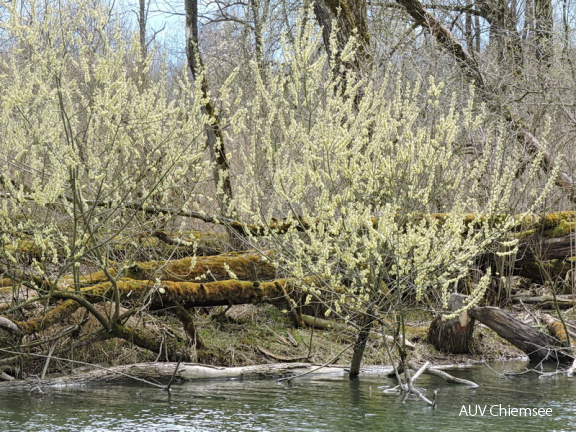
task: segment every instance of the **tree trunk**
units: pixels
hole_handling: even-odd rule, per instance
[[[356,343],[354,344],[353,351],[349,373],[349,378],[352,379],[356,378],[359,375],[361,363],[363,356],[366,344],[369,337],[372,326],[374,320],[371,315],[370,310],[364,317],[362,326],[357,337]]]
[[[508,70],[516,76],[521,76],[523,60],[521,40],[517,30],[517,19],[515,9],[508,5],[508,0],[479,0],[477,4],[483,16],[490,25],[490,43],[496,49],[499,62],[505,64]]]
[[[532,363],[539,363],[545,361],[560,362],[562,363],[571,362],[575,359],[572,356],[562,349],[560,342],[551,336],[541,332],[528,325],[523,323],[500,309],[495,307],[473,307],[470,311],[470,315],[494,331],[500,336],[527,354]]]
[[[459,66],[470,83],[474,84],[481,93],[490,110],[501,116],[515,134],[519,144],[525,147],[529,154],[534,155],[542,154],[541,166],[544,171],[548,173],[552,172],[556,165],[554,159],[541,142],[531,133],[528,124],[514,113],[511,107],[503,104],[496,88],[499,84],[491,85],[487,83],[477,62],[448,29],[426,10],[420,0],[395,0],[403,6],[416,23],[429,31],[441,46],[456,59]],[[555,178],[555,184],[562,189],[571,200],[576,202],[576,181],[567,173],[559,171]],[[486,0],[483,4],[492,7],[492,0]],[[497,6],[504,6],[503,0],[498,0]]]
[[[207,78],[203,70],[203,64],[199,49],[198,26],[198,0],[185,0],[186,26],[186,49],[188,65],[194,80],[201,79],[201,89],[204,101],[202,108],[212,122],[205,124],[205,130],[207,138],[207,143],[214,165],[214,180],[220,211],[223,216],[236,215],[233,200],[233,194],[230,176],[230,168],[223,134],[219,117],[210,97]],[[229,227],[227,228],[231,243],[236,250],[240,244],[239,234]]]
[[[428,335],[429,342],[433,344],[435,348],[441,351],[456,354],[460,354],[469,353],[474,327],[474,320],[467,311],[460,313],[456,318],[447,319],[442,315],[437,316],[432,322],[429,328]],[[454,312],[462,308],[465,303],[466,296],[459,294],[452,294],[448,304],[450,311]]]
[[[346,68],[361,72],[367,67],[369,57],[369,53],[370,38],[368,30],[367,15],[367,5],[366,0],[316,0],[314,4],[314,11],[320,26],[323,31],[323,39],[326,50],[329,55],[338,58],[339,54],[354,34],[356,36],[358,44],[354,58],[345,64]],[[338,25],[337,39],[339,53],[336,53],[331,53],[330,38],[334,22]]]
[[[551,0],[534,0],[534,19],[534,39],[536,50],[536,57],[545,68],[550,67],[553,51],[553,9]]]

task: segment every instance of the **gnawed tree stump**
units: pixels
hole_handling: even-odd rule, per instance
[[[551,334],[565,347],[573,346],[573,351],[576,349],[576,341],[575,339],[576,335],[572,332],[569,329],[563,322],[555,318],[548,314],[544,314],[542,317],[542,321],[547,324],[548,329]]]
[[[429,330],[429,340],[437,349],[451,353],[465,353],[472,339],[474,318],[495,332],[501,337],[527,354],[531,362],[538,363],[545,361],[552,361],[565,363],[574,361],[574,356],[568,349],[563,349],[562,342],[553,337],[538,330],[520,321],[497,307],[481,307],[475,306],[457,317],[448,320],[440,316],[433,321]],[[451,311],[459,310],[465,303],[467,296],[460,294],[452,294],[449,303]]]
[[[432,322],[428,331],[428,340],[434,347],[440,351],[457,354],[469,353],[471,344],[474,326],[474,319],[466,310],[454,318],[446,319],[444,315],[437,316]],[[450,311],[454,312],[462,308],[465,304],[466,296],[458,294],[452,294],[448,304]]]

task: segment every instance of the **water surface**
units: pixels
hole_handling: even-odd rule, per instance
[[[326,376],[314,379],[299,379],[289,383],[278,383],[272,380],[252,381],[232,380],[188,383],[175,386],[170,393],[152,387],[103,385],[71,388],[43,388],[44,393],[21,391],[0,391],[0,430],[8,432],[63,431],[166,431],[411,431],[571,431],[576,431],[576,378],[561,377],[540,379],[534,374],[505,378],[498,374],[504,370],[524,370],[525,363],[502,363],[450,372],[455,375],[474,381],[482,385],[476,389],[447,383],[435,377],[423,376],[416,383],[431,397],[433,389],[438,389],[438,408],[433,410],[419,400],[410,399],[405,403],[397,396],[382,393],[383,387],[394,387],[394,381],[383,376],[367,375],[351,382],[344,376]],[[521,409],[549,409],[550,416],[508,416],[512,408]]]

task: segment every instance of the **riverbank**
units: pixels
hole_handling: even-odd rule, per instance
[[[317,364],[327,363],[349,365],[353,350],[345,349],[355,342],[357,333],[354,329],[343,331],[339,329],[295,328],[289,316],[273,306],[261,306],[245,305],[231,308],[223,318],[201,317],[198,328],[205,347],[197,351],[197,362],[220,366],[242,366],[289,361],[305,361]],[[474,341],[469,354],[449,354],[437,351],[427,340],[428,327],[433,318],[432,313],[425,311],[412,311],[407,322],[406,339],[415,347],[409,351],[413,360],[419,362],[430,361],[435,364],[449,364],[472,363],[486,361],[503,361],[522,358],[525,354],[484,326],[477,323],[474,333]],[[382,336],[378,333],[379,329],[375,329],[368,341],[363,360],[363,366],[391,364]]]
[[[202,310],[196,317],[196,324],[203,347],[187,346],[193,363],[219,367],[238,367],[295,363],[340,365],[348,368],[351,358],[351,347],[356,337],[356,330],[306,328],[294,328],[293,322],[288,313],[270,305],[240,305],[225,309]],[[55,377],[86,369],[86,365],[92,364],[107,368],[134,364],[167,361],[162,356],[137,347],[123,339],[110,339],[90,344],[64,353],[53,353],[51,359],[23,356],[21,370],[28,371],[22,378],[33,376]],[[410,359],[415,362],[430,361],[433,365],[468,364],[489,361],[501,361],[523,358],[525,354],[482,325],[476,323],[471,353],[454,355],[440,352],[427,342],[427,331],[433,315],[428,311],[414,311],[409,315],[406,338],[414,347],[409,350]],[[382,335],[375,333],[368,340],[362,367],[391,364]],[[181,324],[167,316],[158,316],[155,321],[144,323],[147,328],[154,327],[165,336],[185,340]],[[81,330],[88,335],[99,323],[89,321]],[[18,376],[18,367],[4,367],[5,372],[12,376]]]

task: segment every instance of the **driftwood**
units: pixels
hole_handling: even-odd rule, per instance
[[[472,387],[478,387],[478,384],[471,381],[456,377],[453,376],[443,371],[436,367],[431,366],[427,368],[424,373],[441,378],[447,382],[450,383],[466,385]],[[413,363],[409,364],[410,369],[417,371],[421,368]]]
[[[17,387],[33,387],[41,385],[49,386],[78,385],[87,385],[108,382],[127,382],[140,381],[162,383],[168,383],[173,379],[179,382],[202,380],[229,379],[273,379],[304,374],[308,375],[345,374],[345,368],[338,366],[319,367],[311,363],[282,363],[235,367],[219,367],[192,363],[156,362],[126,365],[107,368],[99,367],[95,369],[86,371],[86,368],[78,369],[72,374],[43,381],[33,378],[22,380],[14,380],[7,382],[0,382],[0,390]]]
[[[389,389],[384,390],[384,393],[390,393],[394,394],[398,393],[405,396],[403,402],[407,402],[406,401],[411,394],[416,396],[433,408],[437,407],[436,406],[436,402],[437,390],[434,391],[434,397],[432,401],[427,398],[421,391],[414,386],[414,383],[418,377],[427,371],[431,365],[430,361],[426,361],[421,367],[417,369],[415,374],[411,377],[408,373],[406,383],[400,381],[396,387]]]

